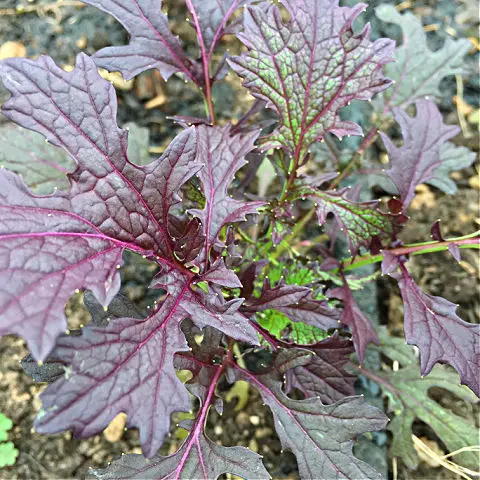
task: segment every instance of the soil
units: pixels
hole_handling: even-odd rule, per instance
[[[13,420],[14,427],[9,436],[20,452],[16,464],[0,471],[0,479],[84,479],[89,467],[101,467],[123,453],[140,452],[137,430],[120,431],[115,441],[109,441],[104,433],[86,440],[74,440],[69,433],[48,436],[40,435],[32,430],[33,420],[41,404],[38,396],[46,386],[37,384],[23,372],[19,361],[28,353],[24,342],[12,335],[0,339],[0,411]],[[75,54],[85,48],[89,54],[108,44],[123,44],[126,40],[125,33],[117,23],[91,8],[63,7],[57,11],[22,15],[2,15],[2,9],[12,9],[18,4],[26,6],[51,4],[47,0],[27,1],[0,0],[0,46],[7,41],[18,41],[25,45],[29,56],[50,52],[59,63],[72,64]],[[140,125],[149,127],[152,145],[162,148],[175,133],[176,128],[165,118],[173,114],[203,116],[203,105],[197,93],[177,78],[165,83],[153,72],[139,76],[130,91],[119,91],[119,124],[133,120]],[[244,445],[262,454],[267,468],[274,478],[298,478],[295,456],[288,452],[281,452],[281,445],[274,432],[272,416],[256,392],[250,389],[247,406],[239,412],[235,410],[237,400],[226,402],[224,415],[211,412],[207,431],[210,438],[225,445]],[[472,167],[454,175],[460,190],[456,196],[448,196],[432,188],[424,188],[413,204],[411,213],[414,218],[403,231],[402,238],[406,243],[429,240],[431,223],[441,217],[444,237],[460,235],[480,229],[478,172]],[[442,296],[459,305],[459,316],[472,323],[480,323],[480,303],[478,273],[478,255],[476,251],[462,250],[462,263],[457,263],[448,253],[414,257],[410,260],[409,269],[422,288],[432,294]],[[127,259],[127,265],[122,271],[125,292],[142,310],[152,301],[145,287],[154,272],[146,263]],[[400,298],[397,287],[386,278],[380,281],[379,308],[382,320],[392,334],[401,336],[403,323]],[[238,87],[238,82],[230,79],[216,89],[219,118],[233,118],[245,109],[246,96]],[[447,470],[430,466],[423,461],[415,472],[407,470],[399,459],[395,479],[452,479],[456,476]],[[473,422],[477,421],[474,408],[440,390],[432,393],[437,400]],[[67,309],[72,327],[84,323],[87,315],[78,295],[70,301]],[[438,19],[440,12],[453,2],[418,2],[420,13],[428,18],[428,23]],[[479,83],[472,75],[465,83],[466,101],[478,109]],[[455,90],[450,81],[442,104],[450,123],[459,123],[451,100]],[[174,23],[174,29],[189,41],[193,50],[195,40],[191,31],[180,20]],[[174,452],[182,442],[176,432],[164,445],[160,453],[165,454]],[[459,136],[457,140],[478,152],[479,137],[470,126],[472,135],[469,139]],[[427,425],[415,424],[414,434],[438,442]],[[162,95],[168,100],[159,109],[145,109],[146,102]],[[172,7],[171,19],[185,17],[175,1],[165,2]],[[394,475],[395,466],[389,458],[390,475]],[[0,102],[6,98],[0,89]],[[461,2],[468,7],[469,2]]]

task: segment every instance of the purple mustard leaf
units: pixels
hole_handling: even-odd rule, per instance
[[[239,222],[245,220],[245,215],[255,213],[265,202],[246,202],[234,199],[229,196],[228,190],[238,170],[246,164],[245,157],[253,148],[259,131],[244,135],[239,134],[235,135],[230,134],[231,126],[219,127],[209,127],[201,125],[197,127],[198,149],[198,158],[204,165],[198,176],[202,184],[206,200],[204,210],[192,209],[190,212],[201,220],[206,238],[203,260],[208,263],[210,248],[218,241],[218,236],[222,228],[228,223]]]
[[[259,297],[251,297],[246,304],[246,308],[250,311],[263,311],[268,309],[288,306],[297,303],[311,294],[311,289],[307,287],[295,285],[287,285],[284,279],[282,278],[275,287],[272,287],[269,279],[265,278],[262,290]]]
[[[197,67],[186,55],[177,36],[172,33],[169,28],[167,15],[162,12],[162,0],[85,0],[85,2],[111,15],[119,21],[129,33],[130,37],[129,45],[123,46],[115,46],[103,48],[94,55],[95,62],[100,66],[112,71],[120,71],[127,81],[142,72],[156,68],[166,80],[174,73],[181,72],[187,78],[200,85],[203,81]]]
[[[194,23],[197,22],[200,31],[202,35],[202,41],[206,52],[210,57],[218,41],[222,38],[225,33],[236,33],[241,27],[241,22],[237,21],[232,22],[227,27],[227,23],[237,9],[253,3],[256,0],[191,0],[191,2],[186,1],[192,5],[190,9]],[[196,39],[200,42],[200,38]]]
[[[127,414],[127,426],[139,428],[142,449],[147,457],[151,457],[156,453],[169,429],[171,412],[190,411],[190,401],[184,385],[177,377],[173,365],[174,353],[189,350],[179,324],[187,315],[180,305],[182,297],[189,290],[186,282],[178,295],[169,295],[156,311],[143,321],[129,317],[112,320],[106,328],[89,325],[82,330],[82,335],[78,337],[60,337],[57,343],[57,356],[74,354],[68,372],[45,390],[41,396],[43,406],[36,419],[35,428],[41,433],[56,433],[70,428],[76,437],[84,438],[102,431],[118,413],[123,412]]]
[[[182,324],[182,328],[190,348],[190,352],[177,354],[174,361],[175,368],[178,370],[188,370],[193,374],[186,384],[188,391],[194,395],[202,402],[206,400],[208,393],[210,387],[218,369],[218,366],[225,352],[225,348],[221,345],[223,333],[211,327],[206,327],[202,329],[197,328],[190,319],[185,319]],[[223,400],[217,397],[214,401],[215,408],[219,414],[223,414]]]
[[[268,146],[282,146],[297,158],[302,157],[312,143],[330,132],[340,137],[352,134],[359,135],[363,132],[356,123],[341,120],[337,112],[354,99],[369,100],[376,93],[385,89],[391,83],[383,75],[381,67],[392,60],[394,43],[386,38],[370,42],[370,28],[368,24],[359,34],[354,33],[352,25],[357,16],[365,9],[365,4],[358,4],[352,7],[338,7],[338,0],[284,0],[283,5],[289,10],[290,19],[287,23],[283,22],[279,8],[275,6],[268,8],[248,7],[245,14],[244,31],[238,36],[248,49],[247,53],[228,60],[231,66],[244,80],[244,84],[254,96],[264,101],[277,112],[280,118],[280,126],[269,138]]]
[[[421,21],[411,12],[400,14],[393,4],[382,4],[375,8],[376,16],[383,21],[396,24],[401,27],[403,35],[403,43],[394,52],[395,61],[385,67],[385,72],[388,77],[395,81],[395,88],[389,90],[384,94],[386,102],[384,113],[392,107],[400,107],[404,108],[416,100],[430,96],[442,96],[439,87],[441,81],[446,75],[462,74],[464,63],[463,58],[471,47],[470,42],[465,38],[457,40],[447,37],[442,48],[434,52],[427,47],[427,36]]]
[[[300,322],[325,330],[338,327],[341,311],[340,309],[329,307],[327,300],[316,300],[310,297],[308,297],[295,304],[275,308],[294,322]]]
[[[201,281],[205,281],[217,284],[225,287],[232,288],[241,288],[242,286],[238,277],[233,270],[226,267],[223,257],[219,257],[212,265],[207,272],[206,272],[199,277]]]
[[[246,298],[250,297],[253,293],[255,286],[255,281],[260,274],[265,266],[268,265],[268,260],[264,259],[258,261],[247,263],[240,271],[238,275],[242,285],[240,296]]]
[[[262,463],[261,456],[244,447],[225,447],[217,445],[206,436],[204,430],[209,408],[214,396],[215,387],[223,372],[222,368],[216,367],[214,376],[211,381],[206,397],[202,402],[202,406],[184,442],[178,450],[172,455],[165,457],[158,455],[147,461],[142,455],[126,455],[115,461],[105,469],[90,470],[90,478],[106,480],[134,478],[140,479],[215,480],[224,473],[229,473],[250,479],[270,479],[268,473]]]
[[[356,376],[346,372],[344,368],[354,350],[352,343],[349,339],[342,338],[336,332],[335,336],[329,337],[314,345],[305,348],[314,353],[306,364],[295,366],[286,372],[286,387],[287,393],[293,388],[297,388],[307,397],[319,397],[323,404],[331,404],[347,396],[355,396],[354,384]]]
[[[151,288],[162,288],[174,295],[182,293],[180,305],[185,314],[184,318],[190,318],[198,328],[212,327],[239,341],[257,345],[258,341],[256,331],[247,318],[243,315],[239,309],[244,299],[236,298],[226,302],[221,292],[214,289],[211,285],[208,294],[199,288],[195,290],[189,288],[183,292],[182,286],[185,281],[184,274],[174,267],[165,267],[163,271],[152,280]]]
[[[168,211],[178,200],[178,188],[200,168],[195,161],[196,149],[196,137],[194,129],[189,129],[180,134],[169,146],[161,158],[144,167],[135,166],[127,159],[127,131],[119,129],[116,123],[117,105],[114,87],[99,75],[95,63],[86,55],[78,54],[75,71],[65,72],[48,57],[41,57],[37,60],[9,59],[0,63],[0,75],[13,96],[3,105],[4,115],[24,127],[41,133],[53,144],[64,148],[77,163],[77,169],[70,177],[71,185],[70,194],[72,211],[96,226],[106,235],[156,253],[169,258],[173,257],[172,246],[167,230]]]
[[[342,300],[344,305],[340,323],[347,325],[351,330],[352,334],[352,338],[358,358],[359,362],[363,363],[367,346],[371,342],[379,346],[379,340],[371,322],[360,309],[345,278],[342,273],[344,283],[342,287],[335,288],[327,292],[328,296]]]
[[[459,246],[453,243],[449,243],[451,244],[448,244],[447,248],[450,253],[457,262],[461,262],[461,252]]]
[[[70,212],[70,202],[64,194],[45,197],[36,197],[31,194],[18,176],[5,170],[0,171],[0,334],[14,333],[23,336],[27,341],[34,357],[38,360],[44,360],[52,348],[58,335],[68,329],[64,311],[67,300],[77,289],[90,288],[103,306],[107,305],[119,289],[120,281],[118,269],[122,263],[122,253],[125,245],[106,236],[90,223],[76,214]]]
[[[445,241],[445,240],[441,231],[441,224],[440,219],[438,219],[432,224],[431,231],[431,236],[434,241],[442,242]]]
[[[258,389],[265,403],[273,412],[275,428],[284,449],[288,448],[295,454],[301,478],[312,479],[321,479],[340,478],[356,480],[360,478],[377,479],[383,478],[371,466],[357,459],[352,453],[353,441],[358,435],[368,431],[377,431],[384,428],[388,420],[384,413],[368,404],[360,397],[345,398],[331,405],[325,405],[316,397],[303,400],[292,400],[283,391],[281,382],[274,379],[271,374],[256,375],[237,367],[230,377],[246,380]]]
[[[243,308],[247,315],[271,309],[277,310],[285,315],[291,320],[295,322],[300,322],[326,330],[332,328],[337,328],[340,315],[340,311],[330,307],[326,300],[315,300],[312,296],[312,292],[311,288],[295,285],[286,285],[282,279],[277,286],[272,288],[268,279],[266,279],[261,293],[259,298],[250,297]]]
[[[412,278],[403,263],[399,263],[401,274],[397,279],[404,304],[404,322],[405,338],[408,344],[416,345],[420,349],[421,371],[422,375],[427,375],[436,363],[448,363],[458,371],[461,382],[469,387],[476,395],[480,397],[479,377],[478,373],[480,368],[480,326],[468,323],[459,318],[456,313],[457,306],[444,298],[430,295],[422,291]]]
[[[394,108],[393,113],[402,130],[404,144],[400,147],[395,146],[386,134],[380,133],[387,149],[391,167],[387,172],[399,191],[405,211],[415,195],[415,187],[434,178],[442,163],[440,152],[443,145],[461,130],[458,126],[444,124],[441,113],[433,102],[426,100],[417,100],[416,105],[416,116],[412,118],[402,109]]]
[[[175,255],[177,259],[186,264],[193,262],[200,253],[205,243],[205,238],[200,221],[196,218],[191,219],[186,226],[179,231],[178,238],[172,228],[172,220],[177,220],[174,218],[170,220],[170,233],[176,238],[174,246]]]
[[[371,243],[374,238],[391,238],[395,230],[392,215],[381,212],[378,208],[378,201],[357,202],[347,198],[346,193],[350,190],[344,189],[338,192],[328,191],[315,191],[307,195],[316,205],[316,211],[319,223],[322,225],[326,223],[328,214],[333,212],[337,224],[341,231],[346,235],[350,251],[353,254],[357,253],[360,246],[370,247]]]
[[[398,260],[396,255],[392,253],[387,250],[383,250],[383,257],[381,265],[381,269],[382,275],[388,275],[392,273],[397,269],[398,265]]]
[[[91,292],[85,290],[83,301],[85,306],[91,315],[90,323],[96,326],[106,326],[111,319],[127,316],[131,316],[135,318],[141,318],[141,316],[132,302],[122,293],[118,293],[111,301],[107,310],[102,306]],[[63,355],[62,359],[59,358],[59,350],[54,348],[53,350],[43,362],[38,363],[30,353],[22,360],[21,364],[24,372],[38,382],[44,382],[51,383],[64,374],[71,360],[70,355]],[[72,330],[67,334],[77,336],[81,335],[81,330]]]

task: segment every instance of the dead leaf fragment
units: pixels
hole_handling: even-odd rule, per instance
[[[84,33],[76,42],[76,46],[80,49],[82,50],[86,48],[87,44],[87,37]]]
[[[479,190],[480,190],[480,174],[479,176],[478,174],[471,177],[470,176],[469,182],[469,186],[474,189]]]
[[[26,48],[21,42],[8,41],[0,46],[0,60],[5,60],[3,59],[11,58],[26,57]]]
[[[118,442],[122,437],[125,430],[126,420],[127,417],[125,413],[120,413],[113,419],[105,430],[104,430],[103,434],[106,440],[112,443]]]
[[[158,107],[162,105],[166,102],[166,98],[164,94],[159,94],[147,102],[145,104],[145,108],[148,109],[152,109]]]
[[[99,69],[99,74],[106,80],[111,82],[115,88],[124,91],[130,91],[133,87],[134,81],[132,80],[126,81],[120,72],[109,72],[104,69]]]
[[[421,437],[419,440],[428,448],[421,448],[419,442],[414,444],[416,450],[422,462],[426,463],[428,465],[434,469],[442,465],[438,462],[437,458],[446,455],[444,453],[436,442],[425,437]]]

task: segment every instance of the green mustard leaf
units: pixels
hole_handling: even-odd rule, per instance
[[[283,3],[290,13],[290,19],[284,24],[278,6],[246,8],[244,30],[239,37],[249,50],[240,57],[234,57],[229,62],[231,66],[244,80],[244,84],[254,96],[263,100],[278,113],[280,125],[269,138],[268,146],[283,147],[298,160],[312,143],[329,132],[341,137],[345,135],[359,135],[363,132],[357,123],[340,120],[337,112],[354,99],[369,100],[376,93],[385,89],[391,83],[383,76],[382,67],[391,60],[394,46],[390,39],[370,40],[370,27],[366,26],[359,34],[353,32],[352,25],[357,16],[365,9],[365,4],[359,4],[352,8],[338,6],[338,0],[284,0]]]
[[[375,9],[375,13],[380,20],[399,25],[403,33],[403,44],[395,50],[395,62],[385,66],[385,74],[396,82],[394,89],[390,89],[384,94],[386,102],[385,113],[393,107],[405,107],[416,100],[430,95],[435,96],[440,96],[439,85],[441,80],[446,76],[462,72],[463,58],[470,47],[470,42],[465,39],[455,40],[448,38],[440,50],[433,52],[427,47],[427,38],[420,20],[413,13],[407,12],[401,15],[393,4],[382,4]]]

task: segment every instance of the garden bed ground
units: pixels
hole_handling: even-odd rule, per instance
[[[82,441],[72,439],[70,433],[44,437],[32,431],[33,420],[41,404],[37,396],[45,387],[38,385],[23,373],[20,362],[27,352],[24,342],[12,335],[0,339],[0,411],[12,419],[14,426],[9,439],[13,441],[20,452],[16,465],[0,471],[0,479],[26,479],[83,478],[89,467],[100,467],[124,452],[140,452],[137,431],[125,431],[121,438],[111,443],[104,434]],[[32,56],[52,51],[57,61],[71,64],[75,53],[84,47],[90,53],[111,42],[122,43],[125,34],[113,21],[105,22],[106,17],[89,8],[64,7],[18,15],[9,15],[19,2],[26,8],[52,3],[48,1],[18,2],[12,0],[0,0],[0,47],[10,40],[27,46],[27,55]],[[176,114],[202,115],[203,107],[199,97],[178,79],[166,85],[154,74],[143,75],[124,91],[120,90],[120,123],[133,120],[151,130],[151,144],[162,146],[174,135],[166,116]],[[291,453],[280,453],[280,444],[274,432],[272,417],[255,393],[251,392],[247,406],[240,412],[234,411],[235,401],[227,403],[224,416],[210,415],[209,436],[225,445],[245,445],[262,454],[267,467],[274,478],[297,478],[295,458]],[[445,237],[470,233],[480,228],[478,166],[455,174],[459,190],[455,197],[447,196],[432,188],[425,188],[412,205],[411,214],[416,217],[401,235],[405,242],[428,241],[432,223],[439,218],[443,219]],[[442,296],[460,305],[459,315],[471,323],[479,323],[480,305],[477,252],[462,250],[462,263],[457,263],[447,254],[415,257],[411,262],[411,271],[421,287],[432,294]],[[402,335],[402,312],[398,289],[386,279],[381,279],[379,305],[381,320],[394,335]],[[141,262],[122,269],[126,287],[125,292],[142,307],[148,300],[144,298],[145,278],[151,278],[152,272]],[[221,116],[229,117],[243,110],[244,106],[234,84],[226,82],[217,91],[217,105]],[[422,461],[416,471],[407,471],[399,459],[397,479],[456,479],[453,473]],[[440,403],[474,422],[478,421],[473,405],[466,405],[442,390],[431,392]],[[428,439],[434,447],[443,448],[427,426],[419,423],[415,427],[416,436]],[[478,109],[478,82],[468,83],[464,87],[468,94],[467,103]],[[460,143],[478,151],[478,128],[469,125],[470,138],[458,138]],[[423,2],[417,13],[435,17],[435,8],[445,2]],[[69,304],[74,323],[81,324],[84,313],[76,299]],[[458,118],[451,99],[444,99],[442,106],[451,110],[447,117],[447,123],[458,123]],[[172,436],[162,449],[163,454],[174,451],[181,440]],[[157,101],[157,108],[145,108],[148,101]],[[459,2],[463,12],[470,2]],[[390,472],[393,476],[393,465],[389,459]],[[181,35],[191,35],[186,29]]]

